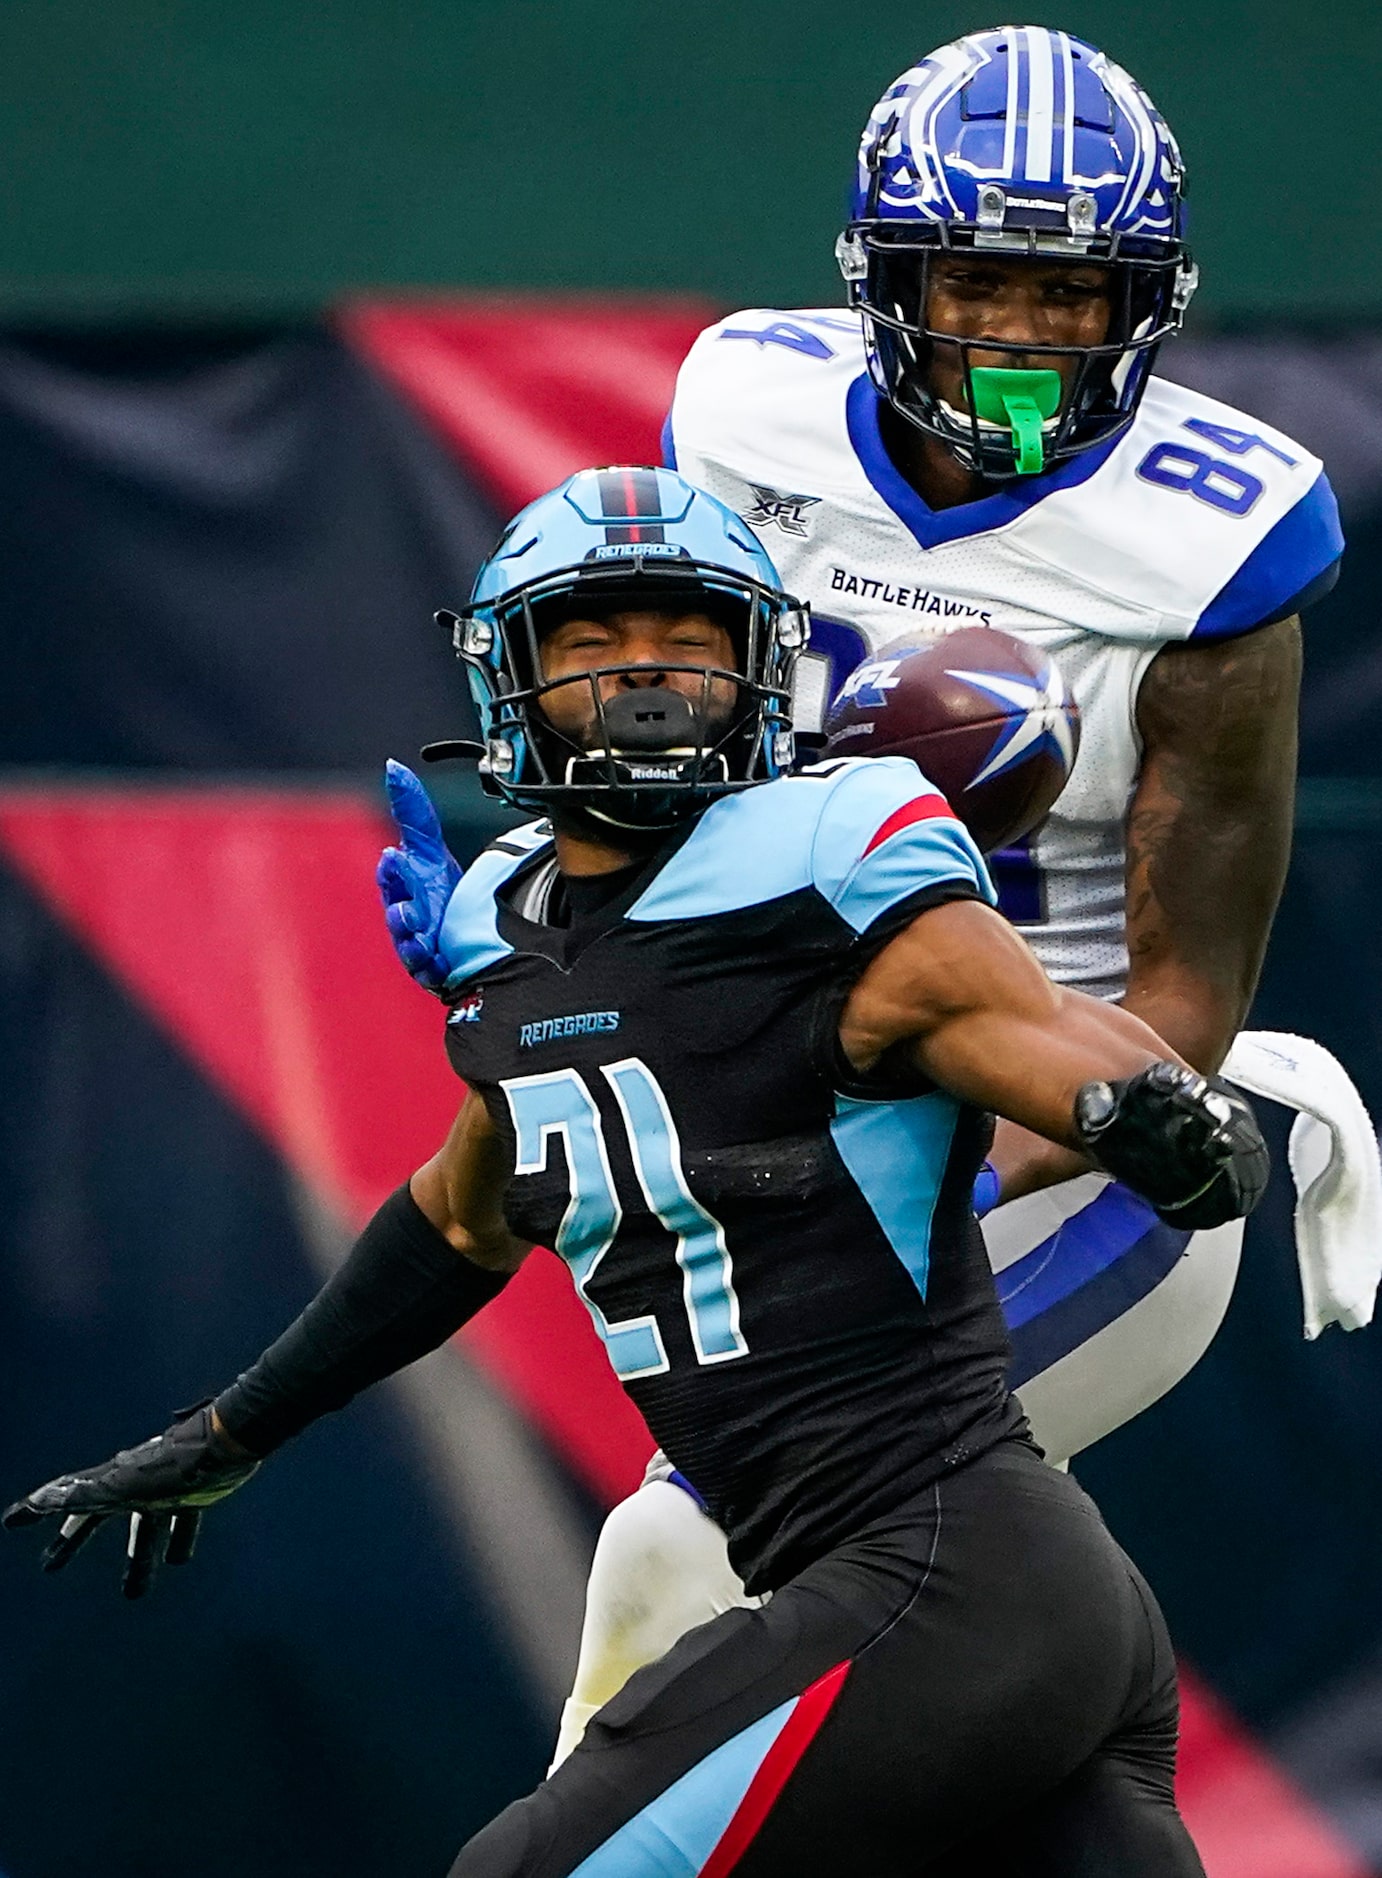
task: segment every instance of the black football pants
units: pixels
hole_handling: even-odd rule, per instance
[[[691,1632],[662,1660],[638,1672],[592,1722],[582,1745],[540,1789],[507,1809],[460,1853],[451,1878],[912,1878],[1202,1878],[1202,1866],[1173,1805],[1177,1713],[1174,1661],[1154,1598],[1077,1484],[1017,1444],[1005,1444],[876,1521],[779,1590],[762,1610],[734,1610]]]

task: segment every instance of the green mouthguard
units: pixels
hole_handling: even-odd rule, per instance
[[[1010,425],[1016,458],[1016,468],[1019,475],[1038,474],[1044,463],[1042,424],[1057,413],[1063,392],[1060,373],[1050,369],[1010,369],[974,367],[970,374],[975,415],[989,422]]]

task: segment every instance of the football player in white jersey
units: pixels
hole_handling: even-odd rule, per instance
[[[812,652],[799,666],[796,723],[809,730],[848,673],[879,647],[985,622],[1053,653],[1082,710],[1082,741],[1070,782],[1039,833],[995,862],[1002,903],[1055,980],[1125,1002],[1203,1071],[1218,1068],[1247,1013],[1289,857],[1294,787],[1301,609],[1332,585],[1342,547],[1335,502],[1318,459],[1263,422],[1150,374],[1159,343],[1178,328],[1197,279],[1183,242],[1182,163],[1171,132],[1133,78],[1068,33],[1030,26],[975,33],[935,51],[889,86],[863,133],[850,221],[837,246],[850,308],[740,311],[704,332],[682,367],[664,439],[667,462],[738,511],[762,536],[788,588],[813,606]],[[1003,1124],[992,1151],[1002,1203],[984,1225],[1014,1344],[1014,1383],[1050,1459],[1061,1462],[1153,1402],[1198,1360],[1221,1321],[1237,1271],[1242,1225],[1188,1238],[1159,1225],[1126,1190],[1080,1170],[1072,1155]],[[634,1669],[741,1594],[716,1529],[655,1463],[652,1481],[612,1514],[596,1552],[578,1673],[557,1758]]]

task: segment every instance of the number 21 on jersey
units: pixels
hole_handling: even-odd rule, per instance
[[[664,1372],[670,1367],[659,1327],[653,1314],[611,1323],[587,1289],[617,1236],[623,1215],[610,1164],[599,1108],[583,1076],[571,1068],[502,1081],[517,1135],[515,1176],[546,1171],[550,1139],[559,1135],[565,1152],[570,1196],[553,1248],[564,1259],[621,1381]],[[649,1209],[676,1239],[676,1259],[683,1273],[683,1298],[698,1364],[711,1364],[747,1354],[723,1227],[695,1200],[686,1181],[677,1131],[660,1084],[640,1058],[629,1058],[600,1068],[618,1104],[637,1178]]]

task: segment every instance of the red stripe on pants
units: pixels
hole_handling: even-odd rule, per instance
[[[834,1667],[804,1691],[753,1778],[741,1802],[700,1873],[700,1878],[727,1878],[761,1828],[786,1783],[828,1715],[851,1667],[847,1660]]]

